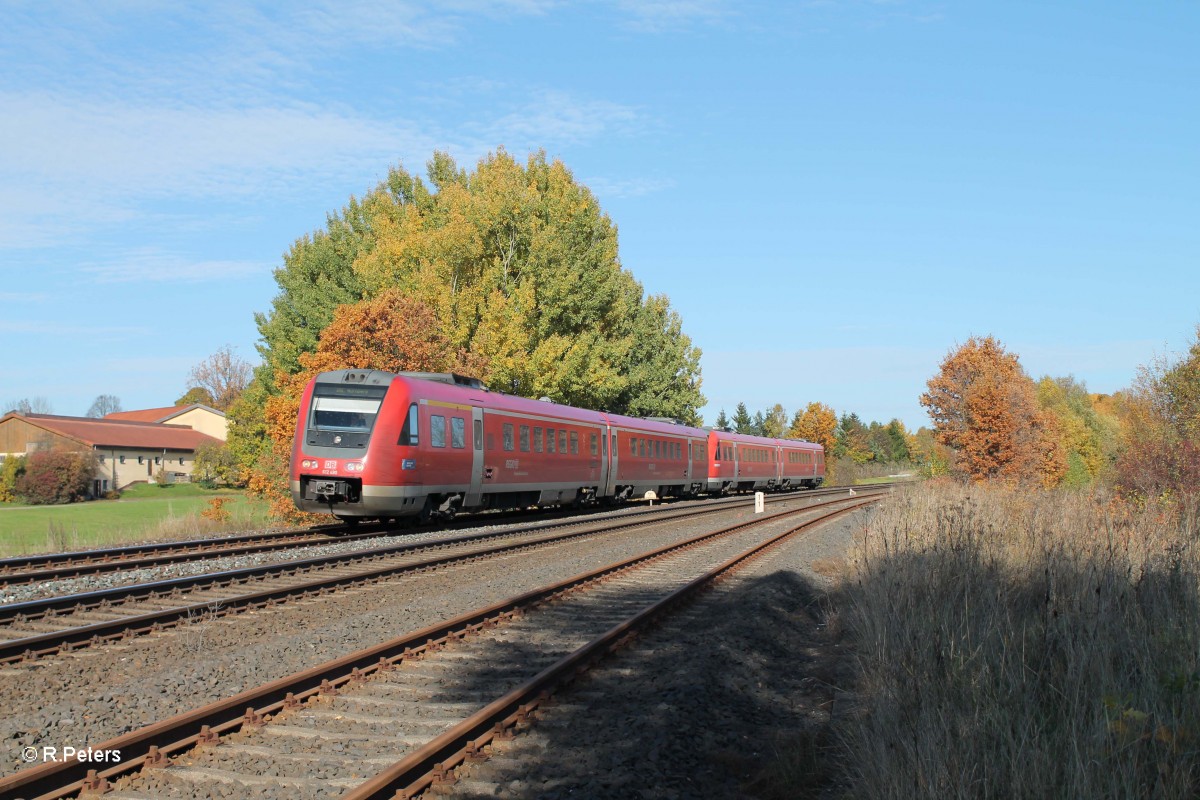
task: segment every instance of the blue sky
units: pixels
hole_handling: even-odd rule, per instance
[[[188,369],[223,345],[256,362],[254,312],[269,310],[282,252],[399,163],[418,173],[436,148],[469,165],[500,145],[519,157],[542,147],[592,189],[619,228],[621,261],[652,292],[666,292],[702,350],[707,422],[742,399],[753,411],[781,402],[790,412],[815,399],[869,419],[928,423],[916,399],[948,350],[972,335],[997,335],[1034,376],[1073,374],[1098,393],[1119,390],[1152,356],[1186,350],[1200,317],[1200,6],[1191,2],[1131,3],[724,2],[720,0],[363,2],[189,4],[133,2],[7,2],[0,6],[0,232],[0,403],[41,395],[61,414],[83,414],[98,394],[116,394],[126,409],[169,405],[184,392]]]

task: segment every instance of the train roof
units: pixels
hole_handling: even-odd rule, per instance
[[[476,379],[451,373],[402,372],[390,373],[374,370],[338,370],[319,374],[315,380],[326,383],[405,384],[411,393],[419,398],[481,406],[518,413],[551,417],[583,423],[599,424],[606,421],[611,425],[667,435],[680,435],[702,438],[707,437],[708,431],[661,418],[647,419],[579,408],[550,401],[546,399],[538,400],[492,391]]]
[[[719,440],[750,444],[790,447],[811,450],[823,449],[822,445],[804,440],[797,440],[763,437],[718,429],[711,429],[710,433],[716,435]]]

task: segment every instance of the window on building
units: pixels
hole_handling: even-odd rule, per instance
[[[121,455],[118,457],[119,463],[123,465],[125,463],[126,457],[125,455]]]
[[[137,456],[138,460],[137,462],[139,465],[144,464],[144,456]]]
[[[446,430],[445,417],[441,415],[430,415],[430,426],[431,446],[443,449],[446,445]]]
[[[154,459],[154,464],[157,465],[161,465],[161,457],[159,456],[155,456]]]
[[[461,449],[465,448],[465,419],[458,417],[451,417],[451,447]]]
[[[179,463],[181,466],[184,465],[185,462],[184,457],[181,456],[179,459]]]
[[[503,447],[505,451],[511,451],[515,449],[514,436],[514,425],[510,423],[505,423],[503,426]]]
[[[105,462],[105,455],[99,453],[98,458],[98,463],[100,464],[104,464]]]

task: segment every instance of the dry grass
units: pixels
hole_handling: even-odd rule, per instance
[[[1200,544],[1195,517],[1156,510],[1134,511],[1095,497],[928,483],[897,495],[878,510],[853,556],[843,611],[857,653],[859,712],[843,721],[853,796],[875,798],[1180,798],[1200,795]]]

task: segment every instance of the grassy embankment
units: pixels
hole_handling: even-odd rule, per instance
[[[853,648],[857,711],[837,721],[850,796],[877,798],[1197,797],[1200,792],[1200,536],[1195,515],[1133,510],[1081,494],[1012,492],[992,487],[964,487],[930,482],[901,493],[878,509],[853,555],[839,601],[840,617]]]
[[[65,505],[37,506],[0,505],[0,557],[35,552],[83,549],[139,541],[198,537],[226,530],[261,528],[268,524],[265,502],[248,498],[238,490],[208,490],[192,484],[178,484],[163,488],[155,485],[136,484],[123,493],[120,500],[100,500]],[[200,517],[214,497],[227,498],[228,521],[220,523]]]

